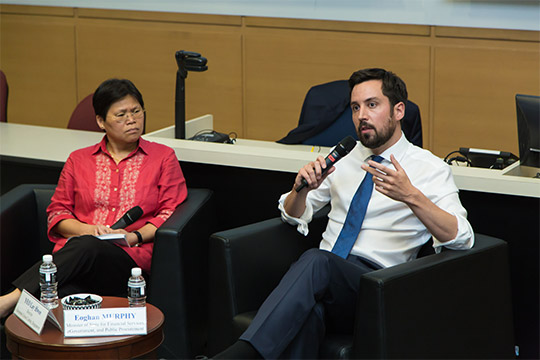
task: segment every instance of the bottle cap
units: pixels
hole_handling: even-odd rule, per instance
[[[133,268],[132,267],[131,274],[133,276],[141,276],[142,272],[141,268],[137,267]]]
[[[53,256],[49,254],[45,254],[47,255],[43,255],[42,259],[44,263],[45,262],[52,262],[53,260]]]

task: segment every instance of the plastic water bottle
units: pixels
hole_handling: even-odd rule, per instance
[[[42,257],[43,262],[41,265],[39,270],[40,274],[40,284],[41,292],[40,299],[43,304],[49,309],[53,309],[57,307],[59,303],[58,298],[57,285],[58,285],[56,276],[57,272],[57,268],[53,261],[53,256],[49,254]]]
[[[146,304],[146,283],[144,277],[142,276],[142,272],[141,268],[136,267],[131,269],[131,276],[128,281],[128,301],[130,307],[144,307]]]

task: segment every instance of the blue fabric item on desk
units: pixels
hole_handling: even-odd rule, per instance
[[[352,119],[352,112],[350,108],[350,90],[347,80],[339,80],[319,85],[313,86],[306,95],[299,119],[298,126],[277,142],[285,144],[303,144],[332,147],[349,134],[358,140]],[[405,109],[405,116],[401,121],[402,129],[407,139],[417,146],[422,147],[422,131],[420,111],[417,105],[411,101],[407,101]]]

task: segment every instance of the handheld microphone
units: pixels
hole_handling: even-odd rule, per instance
[[[322,169],[322,174],[325,174],[329,169],[332,166],[339,160],[346,155],[356,146],[356,142],[352,136],[348,136],[340,141],[330,154],[325,158],[326,164],[326,168]],[[297,193],[298,192],[308,185],[306,179],[302,179],[302,183],[295,189]]]
[[[126,212],[121,218],[110,227],[112,229],[122,229],[130,225],[140,218],[143,214],[143,210],[140,206],[136,206]]]

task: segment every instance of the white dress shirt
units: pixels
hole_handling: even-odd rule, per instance
[[[419,250],[432,236],[427,229],[406,204],[392,199],[374,190],[368,206],[361,230],[350,254],[364,257],[384,267],[391,266],[415,259]],[[395,169],[389,159],[392,153],[407,174],[412,184],[439,207],[457,218],[458,230],[456,238],[443,244],[433,237],[436,252],[443,246],[454,249],[470,249],[474,243],[474,233],[467,219],[467,213],[460,201],[457,188],[454,182],[450,167],[440,159],[427,150],[414,146],[402,135],[399,141],[380,155],[384,158],[382,164],[390,168]],[[374,153],[359,143],[350,153],[335,165],[336,170],[325,179],[319,188],[309,192],[306,202],[306,209],[300,218],[291,217],[285,212],[283,204],[288,193],[281,196],[279,204],[283,219],[290,224],[295,225],[300,233],[307,235],[309,223],[316,212],[330,202],[329,221],[319,248],[330,252],[342,228],[352,199],[366,173],[361,167]]]

